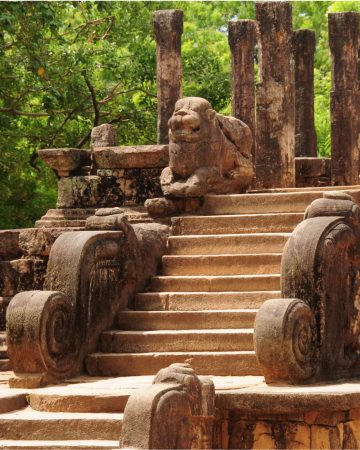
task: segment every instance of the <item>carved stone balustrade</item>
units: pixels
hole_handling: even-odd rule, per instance
[[[281,280],[281,293],[283,298],[265,301],[256,316],[255,329],[255,344],[257,357],[267,382],[284,381],[294,384],[356,376],[360,374],[360,209],[350,196],[341,192],[326,192],[323,198],[315,200],[308,208],[305,214],[305,220],[297,226],[285,247],[282,259]]]
[[[125,409],[120,447],[130,449],[212,449],[212,438],[215,415],[215,390],[213,382],[209,379],[204,377],[199,378],[189,364],[173,364],[168,367],[159,371],[150,387],[138,390],[130,396]]]
[[[16,376],[9,382],[12,387],[35,387],[81,373],[84,358],[88,353],[96,350],[98,339],[101,332],[111,327],[118,311],[131,307],[134,295],[145,286],[148,279],[156,273],[162,256],[165,252],[168,227],[152,223],[140,224],[132,226],[122,214],[111,215],[114,220],[108,220],[107,216],[98,216],[97,220],[89,221],[89,230],[69,232],[60,235],[51,248],[43,291],[26,291],[16,295],[11,301],[7,310],[8,353]]]

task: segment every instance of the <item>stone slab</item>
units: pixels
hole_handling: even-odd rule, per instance
[[[98,169],[138,168],[160,168],[168,166],[169,156],[169,149],[168,145],[140,145],[138,146],[129,146],[97,148],[96,149],[93,154],[95,164]]]
[[[118,449],[118,440],[69,440],[65,441],[53,440],[46,441],[42,440],[35,440],[31,441],[25,440],[0,440],[0,449],[13,450],[49,450],[47,449],[56,450],[97,450]]]
[[[0,392],[0,415],[11,411],[23,409],[27,406],[27,401],[25,393],[10,393],[10,389],[5,392]]]
[[[43,149],[39,150],[39,155],[42,160],[51,168],[55,170],[60,177],[69,176],[72,172],[76,171],[82,167],[91,165],[91,151],[77,148],[56,148],[54,149]]]
[[[97,439],[112,440],[118,439],[121,433],[122,419],[122,414],[118,413],[80,413],[35,411],[28,407],[27,408],[2,414],[0,417],[0,436],[4,439],[22,439],[37,440],[41,439],[52,440]]]
[[[19,234],[21,230],[0,230],[0,258],[8,259],[9,260],[20,256],[21,252],[19,245]]]
[[[341,411],[359,408],[360,402],[360,381],[356,380],[343,381],[336,383],[319,383],[312,385],[299,386],[281,385],[268,385],[261,381],[257,384],[240,390],[237,388],[232,389],[229,383],[229,389],[223,390],[217,386],[216,407],[227,410],[237,410],[249,413],[258,413],[285,414],[304,411]]]

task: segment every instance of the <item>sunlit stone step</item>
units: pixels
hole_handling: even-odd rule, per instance
[[[221,276],[163,276],[153,277],[149,288],[153,291],[160,292],[205,292],[238,291],[254,291],[279,290],[280,286],[280,274],[266,274],[264,275],[243,275]]]
[[[284,213],[280,214],[277,213],[273,214],[259,214],[239,215],[185,216],[172,218],[173,235],[193,235],[226,234],[273,233],[287,233],[292,232],[295,227],[303,220],[303,213]]]
[[[94,439],[101,440],[118,440],[121,432],[122,420],[123,415],[120,413],[80,413],[58,412],[35,411],[30,407],[7,413],[0,415],[0,433],[1,439],[12,440],[22,439],[33,440],[89,440]]]
[[[138,293],[135,299],[135,309],[146,311],[156,310],[161,311],[195,311],[220,309],[258,309],[262,304],[266,300],[280,297],[280,291],[274,290],[267,291],[239,292],[157,292]]]
[[[244,328],[253,328],[255,319],[256,309],[248,309],[242,310],[239,309],[235,310],[223,310],[201,311],[127,311],[119,313],[117,323],[119,329],[136,331],[137,330],[174,330],[199,329],[206,329],[215,328],[219,329]]]
[[[94,353],[87,356],[86,361],[87,372],[91,375],[116,376],[149,375],[154,375],[161,369],[171,364],[189,362],[195,370],[198,375],[240,376],[255,375],[261,375],[254,351],[231,351],[227,352],[173,352],[131,353],[127,354],[115,353]]]
[[[186,256],[176,255],[177,256],[169,255],[163,256],[163,275],[170,276],[174,276],[213,275],[219,276],[224,275],[250,275],[279,273],[282,253],[271,253],[269,254],[241,254],[219,255],[190,255]]]
[[[26,440],[0,440],[0,449],[13,450],[88,450],[112,450],[118,447],[120,441],[116,440],[69,440],[65,441],[61,440],[36,440],[32,441]]]
[[[176,236],[171,236],[168,241],[169,254],[174,255],[201,255],[238,254],[263,253],[278,253],[282,252],[284,246],[291,234],[289,233],[254,233],[252,234],[196,235]]]
[[[100,340],[100,348],[102,352],[117,353],[115,352],[124,353],[166,352],[207,351],[238,351],[253,350],[253,329],[191,329],[189,330],[167,330],[145,331],[126,331],[110,330],[102,333]]]
[[[304,212],[308,205],[317,198],[322,198],[325,191],[340,190],[353,196],[358,202],[360,199],[360,191],[359,186],[339,186],[335,187],[313,188],[273,190],[262,193],[256,192],[244,194],[222,195],[208,195],[204,197],[204,202],[201,211],[204,214],[244,214],[267,213],[275,213]]]

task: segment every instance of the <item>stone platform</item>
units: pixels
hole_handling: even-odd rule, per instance
[[[348,448],[359,448],[360,436],[360,380],[346,380],[336,383],[321,383],[309,386],[266,385],[260,376],[233,377],[212,376],[215,385],[217,414],[214,431],[214,448],[253,449],[285,448],[289,449]],[[81,377],[67,381],[59,385],[30,390],[20,389],[9,389],[7,381],[12,372],[0,372],[0,448],[16,449],[35,448],[101,449],[118,448],[118,438],[121,432],[122,414],[129,396],[136,390],[152,383],[153,376],[121,377]]]

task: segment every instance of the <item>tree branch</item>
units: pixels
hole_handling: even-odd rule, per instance
[[[94,127],[98,126],[100,117],[100,112],[98,103],[96,99],[96,95],[95,90],[89,79],[87,75],[86,70],[82,70],[82,74],[85,80],[87,86],[90,92],[93,105],[94,112],[94,116],[93,127]]]
[[[41,112],[37,113],[26,112],[24,111],[20,111],[15,108],[9,107],[11,108],[8,108],[0,107],[0,112],[7,113],[17,116],[35,117],[48,117],[57,114],[64,114],[69,113],[69,110],[65,110],[53,111],[50,115],[50,113]]]

